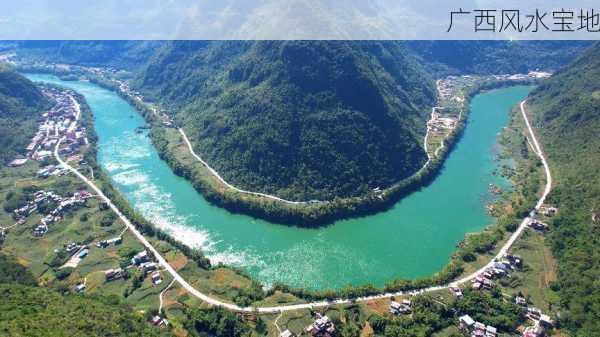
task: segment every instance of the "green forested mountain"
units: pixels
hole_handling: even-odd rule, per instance
[[[46,104],[46,101],[43,95],[33,83],[22,76],[1,65],[0,66],[0,149],[0,162],[4,164],[14,158],[16,154],[23,152],[25,147],[35,131],[36,114],[39,114]]]
[[[164,47],[150,62],[139,78],[138,84],[147,92],[146,96],[156,97],[174,108],[177,122],[184,127],[199,153],[229,181],[243,188],[271,193],[293,199],[328,199],[333,197],[358,195],[379,186],[386,187],[412,174],[427,160],[422,144],[426,120],[435,99],[434,83],[401,44],[393,42],[293,41],[262,41],[258,42],[173,42]]]
[[[415,53],[428,70],[439,75],[472,73],[487,74],[522,73],[537,69],[544,70],[556,70],[572,61],[587,47],[592,44],[588,41],[447,41],[442,40],[438,41],[411,41],[407,43],[411,51]]]
[[[556,185],[549,199],[560,206],[559,215],[555,219],[550,236],[553,252],[558,261],[558,280],[552,287],[559,291],[564,309],[561,313],[561,323],[569,330],[573,331],[575,336],[600,336],[600,282],[600,222],[592,223],[592,211],[600,211],[600,122],[600,44],[596,44],[572,64],[556,74],[533,92],[528,102],[535,120],[536,126],[551,166]]]
[[[158,41],[19,41],[14,43],[13,48],[17,49],[17,54],[21,57],[25,57],[30,60],[38,60],[49,61],[53,63],[58,63],[73,64],[91,66],[114,66],[118,68],[122,68],[133,69],[143,64],[153,53],[155,49],[164,44],[164,42]]]

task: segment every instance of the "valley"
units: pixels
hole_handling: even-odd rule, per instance
[[[594,154],[597,149],[589,126],[596,122],[595,46],[569,66],[554,73],[533,70],[527,75],[449,75],[435,82],[436,106],[420,118],[425,131],[415,135],[426,159],[415,171],[415,185],[385,207],[365,212],[344,213],[307,227],[270,216],[289,206],[300,207],[320,218],[318,207],[344,205],[344,201],[284,198],[275,190],[270,194],[247,188],[203,155],[208,151],[179,124],[197,103],[192,97],[171,113],[169,99],[153,100],[148,87],[138,92],[139,79],[110,68],[78,66],[38,64],[28,70],[51,70],[56,74],[27,73],[27,78],[39,84],[47,102],[33,95],[35,120],[45,138],[27,154],[8,154],[0,175],[3,223],[18,214],[15,225],[1,227],[1,264],[31,274],[37,286],[21,279],[25,288],[10,285],[1,291],[36,291],[40,298],[50,299],[54,290],[63,298],[88,298],[105,311],[101,303],[133,308],[131,329],[147,329],[142,320],[155,324],[146,334],[179,335],[211,333],[217,336],[298,334],[356,336],[361,331],[367,335],[463,336],[481,332],[501,336],[568,335],[575,330],[593,334],[593,268],[574,281],[573,272],[593,262],[594,226],[595,189],[584,181],[594,182],[593,161],[578,153]],[[368,191],[369,199],[384,200],[395,188],[377,185]],[[239,46],[241,53],[260,51],[261,45]],[[8,118],[18,116],[9,91]],[[437,169],[427,181],[417,175],[429,167]],[[268,214],[238,207],[258,203]],[[19,326],[0,324],[0,331],[18,331]],[[32,132],[32,124],[22,130],[25,141]],[[252,79],[255,68],[237,74]],[[8,73],[6,83],[24,81]],[[222,107],[224,96],[209,104]],[[18,300],[9,296],[8,311]],[[213,320],[230,323],[217,326],[207,323]],[[48,101],[65,105],[49,109]],[[167,59],[182,52],[175,47]],[[271,89],[281,84],[271,77]],[[573,260],[586,251],[589,258]]]

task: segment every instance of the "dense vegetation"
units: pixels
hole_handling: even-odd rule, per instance
[[[445,41],[412,41],[407,44],[427,67],[431,71],[441,76],[447,74],[458,74],[473,73],[485,74],[526,73],[535,69],[546,70],[556,70],[574,60],[591,43],[586,41]]]
[[[315,42],[289,41],[285,42],[229,42],[225,43],[175,42],[168,45],[156,55],[142,74],[138,83],[150,94],[180,108],[175,113],[178,124],[183,126],[194,143],[197,151],[231,183],[245,189],[273,193],[293,200],[324,199],[361,195],[376,187],[387,187],[417,171],[425,163],[426,155],[421,145],[425,129],[423,125],[436,98],[432,82],[399,43]]]
[[[72,295],[68,294],[64,295],[50,289],[12,284],[0,284],[0,295],[3,299],[0,303],[0,334],[11,336],[116,336],[120,335],[135,336],[160,336],[160,331],[148,324],[142,315],[132,313],[130,308],[119,303],[119,299],[110,297],[95,297]]]
[[[0,335],[5,336],[155,336],[161,335],[160,331],[146,323],[143,315],[132,313],[131,308],[120,303],[118,298],[114,297],[94,296],[83,296],[68,294],[63,294],[55,290],[35,286],[35,281],[30,272],[11,257],[0,254],[0,298]]]
[[[600,176],[597,171],[600,166],[600,73],[600,45],[596,44],[570,66],[559,72],[541,86],[532,94],[528,104],[535,119],[535,124],[550,163],[556,185],[550,196],[550,202],[558,204],[560,208],[558,216],[554,219],[550,234],[553,253],[558,261],[558,280],[552,287],[560,293],[562,307],[561,324],[577,336],[600,336],[600,330],[600,283],[600,223],[592,223],[591,212],[600,210]]]
[[[0,149],[0,164],[4,164],[14,159],[16,155],[25,151],[24,149],[35,132],[35,127],[36,117],[44,107],[46,102],[44,97],[34,84],[22,76],[14,72],[7,67],[0,64]]]
[[[190,308],[186,310],[186,318],[184,326],[191,336],[203,336],[228,337],[249,336],[251,329],[249,325],[237,315],[225,309],[219,307],[207,309]]]
[[[7,255],[0,253],[0,270],[2,271],[0,274],[0,284],[7,283],[15,283],[25,285],[36,285],[35,279],[33,276],[23,265],[19,264],[13,256]]]
[[[134,68],[143,64],[141,61],[148,60],[156,48],[163,44],[163,42],[157,41],[21,41],[19,42],[14,42],[13,48],[17,48],[17,54],[21,57],[25,57],[30,60],[50,61],[54,63],[65,64],[74,64],[92,66],[111,66],[119,68]]]

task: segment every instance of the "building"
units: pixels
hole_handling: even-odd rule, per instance
[[[121,268],[118,268],[114,269],[110,269],[105,271],[105,278],[107,282],[110,281],[120,278],[123,276],[123,271]]]
[[[290,330],[286,330],[282,332],[281,332],[279,336],[280,337],[295,337],[295,333],[294,335]]]
[[[548,328],[552,328],[554,326],[554,322],[548,315],[542,314],[541,314],[539,318],[539,324],[544,327]]]
[[[82,259],[86,257],[88,255],[89,251],[88,249],[84,249],[80,251],[78,255],[78,258]]]
[[[122,239],[121,237],[118,237],[110,239],[106,240],[103,240],[96,243],[96,246],[99,248],[106,248],[110,246],[114,246],[118,245],[122,243]]]
[[[524,306],[527,304],[527,300],[523,297],[519,296],[516,296],[515,299],[515,304],[519,305]]]
[[[389,308],[389,312],[394,315],[405,314],[407,314],[411,312],[411,302],[412,301],[404,299],[401,303],[395,301],[391,301],[390,304]]]
[[[18,167],[24,165],[28,160],[28,158],[17,158],[10,162],[9,165],[11,167]]]
[[[476,321],[468,315],[464,315],[459,318],[459,328],[464,331],[470,334],[471,337],[497,337],[497,330],[495,327],[488,325],[487,326],[483,323]]]
[[[156,263],[152,262],[145,262],[139,265],[142,271],[146,274],[152,271],[154,271],[158,269],[158,265]]]
[[[553,206],[549,206],[547,207],[546,207],[542,210],[542,214],[546,216],[554,216],[558,212],[558,208]]]
[[[135,255],[131,260],[131,263],[135,265],[139,265],[149,260],[148,254],[146,250],[144,250]]]
[[[305,331],[313,336],[321,336],[328,337],[332,335],[335,331],[335,327],[333,323],[328,316],[317,313],[317,318],[310,326],[306,327]]]
[[[544,231],[548,230],[549,226],[545,223],[542,222],[538,220],[534,220],[529,223],[529,227],[540,231]]]
[[[518,255],[506,254],[505,257],[511,264],[518,268],[522,268],[522,261],[523,263],[521,256]]]
[[[459,298],[463,296],[462,290],[458,287],[450,286],[449,289],[455,297]]]
[[[592,221],[597,224],[600,224],[600,211],[594,211],[596,212],[592,212]]]
[[[80,293],[84,292],[86,287],[85,284],[79,284],[74,287],[74,291],[77,293]]]
[[[168,326],[168,321],[165,319],[159,316],[154,316],[152,319],[152,323],[153,325],[162,327],[163,326]]]
[[[151,276],[152,282],[154,285],[158,285],[163,282],[162,281],[161,275],[159,271],[155,271]]]

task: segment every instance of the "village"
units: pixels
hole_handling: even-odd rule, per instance
[[[37,121],[39,128],[25,149],[27,154],[24,156],[19,156],[8,164],[12,167],[18,167],[24,165],[29,160],[33,160],[41,162],[53,156],[53,151],[56,145],[62,137],[65,137],[64,144],[59,150],[59,154],[69,157],[73,155],[82,147],[86,147],[89,143],[86,134],[86,129],[78,123],[80,116],[80,109],[74,97],[74,93],[68,90],[60,90],[55,88],[45,87],[43,93],[54,105],[47,112],[43,113]],[[42,177],[47,177],[51,175],[58,175],[64,173],[64,169],[51,165],[46,166],[37,173]],[[82,158],[70,158],[73,160]]]

